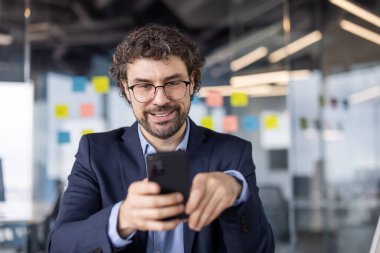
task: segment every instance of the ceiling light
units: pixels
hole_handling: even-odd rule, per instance
[[[243,56],[231,62],[230,67],[231,70],[233,71],[237,71],[253,63],[266,56],[268,52],[267,48],[265,47],[260,47]]]
[[[380,27],[380,17],[358,6],[353,3],[346,0],[330,0],[330,4],[331,3],[359,17],[360,18],[377,26]]]
[[[0,45],[2,45],[6,46],[11,44],[13,40],[13,38],[10,34],[0,33]]]
[[[209,92],[211,91],[215,91],[219,92],[222,96],[231,96],[232,94],[233,93],[238,92],[242,92],[252,97],[258,97],[281,96],[285,96],[287,93],[287,87],[285,86],[269,86],[267,85],[251,87],[233,87],[229,85],[224,85],[222,86],[213,86],[201,87],[203,88],[199,91],[199,95],[202,99],[203,98],[207,97]]]
[[[265,73],[255,74],[240,76],[235,76],[230,79],[231,86],[238,87],[243,87],[274,83],[277,84],[285,84],[292,80],[298,79],[302,79],[306,78],[311,75],[311,70],[297,70],[293,71],[285,71],[269,72]]]
[[[350,95],[349,98],[350,104],[352,104],[353,105],[362,103],[380,96],[380,86],[374,86],[376,87],[369,88],[364,90]]]
[[[317,31],[314,31],[287,45],[275,51],[269,55],[269,61],[273,63],[275,63],[299,51],[321,40],[322,36],[321,32]]]
[[[380,45],[380,35],[372,31],[360,26],[356,24],[346,20],[342,20],[340,23],[341,28],[347,31],[365,39],[374,43]]]

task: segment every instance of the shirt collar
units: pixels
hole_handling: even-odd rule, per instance
[[[157,152],[154,148],[146,139],[142,133],[140,124],[138,124],[138,133],[141,146],[142,150],[144,155],[155,153],[157,153]],[[176,149],[176,151],[181,150],[185,151],[187,148],[188,141],[190,129],[190,124],[189,117],[187,117],[186,121],[186,125],[185,134],[182,140],[179,144]]]

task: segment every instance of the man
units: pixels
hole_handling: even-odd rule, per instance
[[[110,73],[118,82],[122,91],[132,108],[137,122],[131,126],[104,133],[86,135],[82,137],[74,166],[69,177],[69,185],[63,197],[57,220],[48,242],[48,252],[105,252],[204,253],[215,252],[246,253],[274,252],[274,242],[271,229],[266,219],[258,193],[250,143],[237,137],[218,133],[196,126],[188,117],[192,97],[200,88],[201,68],[204,64],[204,59],[190,38],[172,27],[150,25],[135,30],[118,46],[114,54]],[[186,150],[189,154],[189,165],[192,183],[188,200],[185,204],[184,198],[180,193],[160,194],[160,185],[147,180],[145,159],[146,155],[152,153],[178,150]],[[188,219],[166,219],[182,213],[188,214]]]

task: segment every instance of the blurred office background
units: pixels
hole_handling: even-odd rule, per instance
[[[192,103],[191,116],[196,123],[217,131],[230,133],[251,141],[261,198],[276,239],[276,252],[334,252],[347,253],[368,252],[379,216],[380,204],[380,0],[193,0],[189,1],[161,0],[120,1],[110,0],[0,0],[0,252],[43,252],[47,235],[54,221],[60,196],[66,184],[80,138],[83,134],[108,130],[131,124],[135,120],[131,109],[119,94],[118,87],[107,75],[113,49],[131,29],[147,23],[174,24],[191,35],[196,40],[208,61],[204,69],[203,87]]]

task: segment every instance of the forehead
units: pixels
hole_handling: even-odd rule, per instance
[[[169,56],[167,59],[157,60],[150,58],[142,58],[138,59],[127,65],[127,74],[129,80],[141,79],[152,80],[152,81],[164,79],[175,74],[179,75],[185,78],[188,75],[186,66],[184,62],[180,58],[176,56]]]

